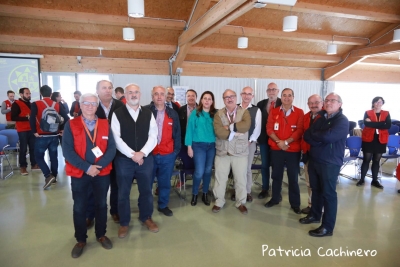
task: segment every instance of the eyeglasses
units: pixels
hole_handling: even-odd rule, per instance
[[[85,101],[80,103],[83,104],[83,105],[89,107],[87,106],[91,106],[90,105],[94,107],[98,107],[98,103],[96,102],[91,102]]]
[[[231,95],[229,96],[222,97],[224,98],[224,100],[232,99],[236,98],[236,95]]]
[[[375,102],[375,104],[383,104],[383,102],[382,101],[379,101]]]
[[[253,94],[251,93],[241,93],[242,96],[253,96]]]
[[[335,103],[336,102],[340,103],[339,100],[333,99],[326,99],[325,98],[324,103]]]
[[[273,88],[269,88],[268,90],[267,88],[267,92],[271,92],[274,91],[274,92],[280,89]]]
[[[318,101],[314,102],[308,102],[309,105],[317,105],[321,103],[321,101]]]

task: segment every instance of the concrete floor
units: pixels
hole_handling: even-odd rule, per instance
[[[131,266],[282,266],[379,266],[392,267],[399,266],[400,230],[400,196],[397,192],[396,178],[390,177],[382,179],[384,190],[371,188],[368,177],[363,188],[356,187],[354,181],[342,177],[337,189],[339,202],[336,228],[332,237],[316,238],[308,236],[308,231],[319,226],[318,224],[306,225],[299,224],[298,219],[304,216],[295,214],[288,203],[287,186],[282,187],[283,200],[280,205],[267,209],[263,206],[268,199],[260,200],[256,198],[261,188],[254,184],[253,191],[254,201],[246,205],[249,210],[248,215],[243,215],[234,207],[234,203],[228,199],[226,206],[216,215],[200,201],[197,206],[192,207],[189,200],[185,202],[179,199],[175,193],[171,191],[170,207],[174,213],[174,217],[167,217],[155,211],[153,217],[160,229],[159,233],[151,233],[137,221],[138,214],[137,201],[138,193],[135,184],[132,189],[132,220],[129,235],[123,239],[117,238],[118,225],[113,222],[109,215],[107,235],[112,241],[114,246],[112,250],[106,250],[96,241],[93,228],[88,231],[88,243],[81,257],[77,259],[71,258],[70,253],[75,243],[72,216],[72,200],[70,188],[70,178],[64,175],[64,161],[60,159],[58,183],[49,190],[43,191],[44,178],[40,172],[34,172],[24,177],[19,175],[19,170],[9,179],[0,181],[0,266],[5,267],[46,266],[116,266],[120,267]],[[361,256],[327,256],[334,249],[345,251],[370,250],[375,256]],[[304,181],[299,180],[303,209],[307,204],[307,191]],[[347,171],[351,172],[355,170],[350,165]],[[289,251],[287,255],[278,249]]]

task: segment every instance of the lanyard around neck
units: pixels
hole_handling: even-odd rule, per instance
[[[93,139],[88,129],[86,124],[83,119],[83,117],[81,117],[83,124],[85,130],[89,138],[93,145],[94,146],[97,134],[98,123],[98,119],[97,118],[95,126],[94,130],[94,134]]]

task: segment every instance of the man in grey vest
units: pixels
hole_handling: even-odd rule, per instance
[[[242,99],[242,103],[238,105],[244,109],[246,109],[250,112],[251,120],[251,124],[250,128],[248,132],[248,142],[249,150],[247,172],[247,181],[246,185],[247,195],[246,202],[252,202],[253,200],[251,193],[251,189],[253,184],[251,167],[253,162],[256,149],[256,143],[261,131],[261,112],[259,108],[251,103],[251,102],[254,97],[253,88],[247,86],[242,89],[241,95]],[[230,200],[235,200],[235,193],[233,193]]]
[[[249,152],[248,139],[248,134],[251,124],[251,120],[250,113],[245,109],[236,105],[237,96],[233,90],[227,89],[223,94],[223,98],[225,107],[218,111],[214,118],[214,129],[216,136],[215,178],[215,182],[213,191],[216,201],[212,209],[214,213],[219,212],[225,203],[225,194],[228,177],[231,167],[233,171],[236,194],[236,206],[242,214],[247,214],[247,209],[244,204],[246,203],[246,184],[247,160]]]

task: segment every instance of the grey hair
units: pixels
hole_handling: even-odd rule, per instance
[[[234,93],[235,95],[236,96],[237,96],[236,92],[231,89],[226,89],[223,93],[222,98],[224,98],[225,93],[229,91]]]
[[[84,102],[83,99],[89,97],[95,97],[96,99],[97,104],[99,104],[99,99],[97,95],[92,93],[86,93],[82,95],[81,94],[79,101],[79,103],[83,103]]]
[[[332,93],[327,94],[325,98],[325,99],[330,95],[337,96],[338,100],[339,103],[343,103],[342,100],[342,98],[340,97],[341,96],[336,93],[332,92]]]
[[[130,83],[128,84],[124,87],[124,91],[126,91],[127,88],[131,86],[134,86],[140,89],[140,86],[134,83]]]
[[[166,96],[168,92],[167,88],[164,87],[160,85],[156,85],[158,86],[154,86],[152,89],[151,94],[153,97],[154,91],[156,88],[163,88],[165,92],[165,94]]]
[[[114,88],[113,83],[111,81],[107,80],[101,80],[97,82],[96,86],[96,90],[100,89],[99,88],[100,83],[103,82],[109,82],[111,84],[112,88]]]

